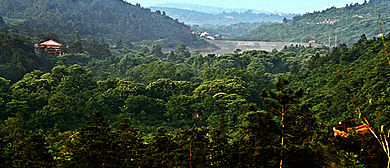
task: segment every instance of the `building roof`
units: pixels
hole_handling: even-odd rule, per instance
[[[60,47],[63,45],[51,39],[50,40],[40,43],[39,45],[51,46],[56,47]]]

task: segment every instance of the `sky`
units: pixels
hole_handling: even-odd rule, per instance
[[[191,0],[125,0],[133,4],[140,3],[144,7],[157,6],[155,5],[166,3],[181,3],[196,4],[200,5],[217,7],[230,8],[237,8],[252,9],[266,11],[274,12],[295,13],[303,13],[316,11],[320,11],[333,6],[339,7],[343,7],[347,4],[356,3],[362,4],[365,0],[195,0],[197,1]]]

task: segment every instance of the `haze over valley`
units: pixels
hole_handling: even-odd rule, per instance
[[[321,1],[303,0],[294,1],[284,0],[267,1],[263,0],[214,0],[135,0],[0,0],[0,167],[137,167],[141,168],[162,167],[201,167],[232,168],[264,167],[297,168],[390,167],[389,143],[390,139],[390,0],[325,0]]]

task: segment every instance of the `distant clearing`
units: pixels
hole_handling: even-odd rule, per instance
[[[284,46],[297,45],[305,46],[307,47],[311,45],[309,43],[295,42],[273,42],[251,41],[239,41],[219,40],[205,40],[208,42],[218,47],[219,48],[207,49],[201,49],[203,55],[212,54],[222,55],[232,53],[238,49],[242,52],[244,51],[251,50],[260,50],[271,51],[274,49],[278,50],[278,51],[282,50]],[[322,46],[322,44],[312,43],[312,47],[317,47]]]

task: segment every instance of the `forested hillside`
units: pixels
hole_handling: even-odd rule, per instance
[[[54,10],[60,13],[59,7],[46,5],[56,1],[35,2],[36,8],[51,11],[44,15],[38,12],[26,19],[21,18],[31,12],[37,12],[34,8],[28,7],[22,2],[17,6],[7,0],[1,2],[4,19],[0,18],[0,76],[0,167],[202,167],[236,168],[259,167],[278,167],[282,165],[287,168],[320,167],[387,167],[389,159],[379,142],[387,143],[390,124],[390,62],[389,58],[390,34],[382,38],[364,34],[352,34],[358,38],[352,45],[340,44],[332,48],[324,47],[285,46],[281,51],[246,51],[217,56],[213,54],[203,55],[197,51],[191,52],[184,42],[171,47],[172,51],[163,50],[161,41],[150,41],[132,42],[106,34],[87,36],[98,29],[86,30],[82,33],[64,32],[61,27],[52,26],[57,32],[41,32],[31,29],[31,25],[41,26],[44,31],[43,21],[35,20],[40,17],[51,18],[67,17],[60,15],[52,15]],[[70,0],[66,3],[75,3],[80,10],[103,7],[109,10],[111,5],[121,4],[150,14],[149,10],[120,1],[84,1]],[[65,54],[60,56],[46,51],[34,50],[34,43],[53,38],[68,47],[60,48]],[[357,132],[356,127],[345,131],[343,136],[335,136],[334,127],[340,122],[356,126],[363,124],[371,131]],[[99,26],[105,30],[99,19],[85,14],[80,19],[97,19],[96,22],[79,22],[84,26]],[[376,0],[362,5],[354,5],[350,10],[379,4]],[[294,20],[304,19],[310,15],[303,15],[283,24],[293,27]],[[157,12],[149,16],[172,20]],[[333,10],[343,10],[333,8],[317,15],[322,16]],[[80,25],[69,21],[69,27]],[[115,45],[105,41],[116,39]],[[388,25],[384,22],[383,28],[388,30]],[[106,4],[101,7],[96,2]],[[103,17],[103,13],[94,15]],[[386,5],[381,3],[381,10]]]
[[[12,35],[6,34],[0,32],[0,76],[8,79],[14,81],[21,79],[23,75],[36,69],[40,69],[48,71],[54,66],[51,62],[50,58],[42,55],[36,54],[34,50],[34,45],[29,38],[25,38],[24,36],[16,34]]]
[[[204,43],[191,34],[189,27],[171,18],[160,12],[153,12],[149,9],[141,7],[139,4],[135,5],[126,2],[122,0],[44,0],[36,1],[14,0],[2,0],[0,3],[0,16],[10,19],[18,19],[18,25],[25,28],[22,33],[32,36],[43,32],[47,33],[50,32],[57,37],[65,38],[65,37],[76,33],[83,38],[93,36],[105,39],[107,43],[114,44],[119,40],[132,42],[146,40],[165,40],[166,43],[178,44],[182,42],[188,45],[193,46],[205,45]]]
[[[281,23],[285,19],[291,19],[298,14],[273,13],[269,12],[252,10],[219,8],[214,7],[197,5],[189,4],[163,4],[160,6],[155,6],[151,7],[152,10],[165,13],[169,16],[187,24],[191,25],[191,29],[197,32],[207,32],[213,35],[219,35],[225,38],[235,38],[244,35],[253,30],[261,25],[268,25],[274,23]]]
[[[372,0],[363,4],[348,4],[342,8],[337,8],[333,7],[323,11],[317,11],[312,13],[308,13],[301,16],[296,16],[291,20],[284,20],[284,22],[280,24],[267,25],[261,26],[255,30],[238,38],[240,40],[276,41],[290,41],[307,42],[314,39],[317,43],[322,43],[333,46],[335,43],[339,44],[344,43],[350,45],[356,42],[361,34],[365,34],[370,38],[380,34],[379,27],[378,9],[380,9],[384,32],[390,32],[390,6],[389,1],[383,0]]]
[[[381,38],[366,41],[363,35],[358,42],[354,44],[349,48],[344,45],[334,48],[330,53],[325,56],[315,56],[311,57],[309,71],[306,71],[290,78],[297,86],[302,86],[306,88],[306,94],[304,100],[314,105],[312,110],[316,111],[317,117],[326,123],[336,123],[339,121],[346,121],[359,122],[358,113],[355,108],[359,108],[362,112],[362,115],[375,123],[372,124],[389,126],[390,102],[390,72],[390,62],[387,58]],[[388,44],[390,38],[387,34],[386,40]]]
[[[133,167],[273,167],[278,166],[281,159],[286,167],[316,167],[349,166],[384,167],[387,162],[386,156],[375,139],[369,132],[351,133],[346,138],[333,136],[332,128],[339,121],[360,124],[359,116],[364,116],[370,121],[374,129],[382,125],[389,128],[389,67],[381,39],[374,38],[368,41],[366,35],[361,35],[358,42],[349,47],[342,45],[332,49],[295,46],[287,46],[280,52],[250,51],[219,56],[212,55],[204,56],[195,52],[191,54],[183,43],[170,53],[163,53],[159,45],[146,46],[142,48],[123,46],[110,46],[91,40],[79,39],[84,46],[71,45],[67,54],[61,57],[46,57],[55,67],[49,71],[37,70],[25,74],[22,79],[11,81],[0,77],[0,104],[1,118],[0,133],[1,167],[30,165],[68,167],[98,167],[103,165]],[[13,76],[10,70],[26,62],[40,61],[39,56],[30,49],[29,37],[14,35],[2,34],[2,77],[8,78]],[[287,110],[284,116],[277,110]],[[390,36],[385,39],[390,46]],[[98,57],[101,55],[112,55],[109,57]],[[363,111],[359,114],[356,107]],[[17,57],[18,53],[26,57]]]

